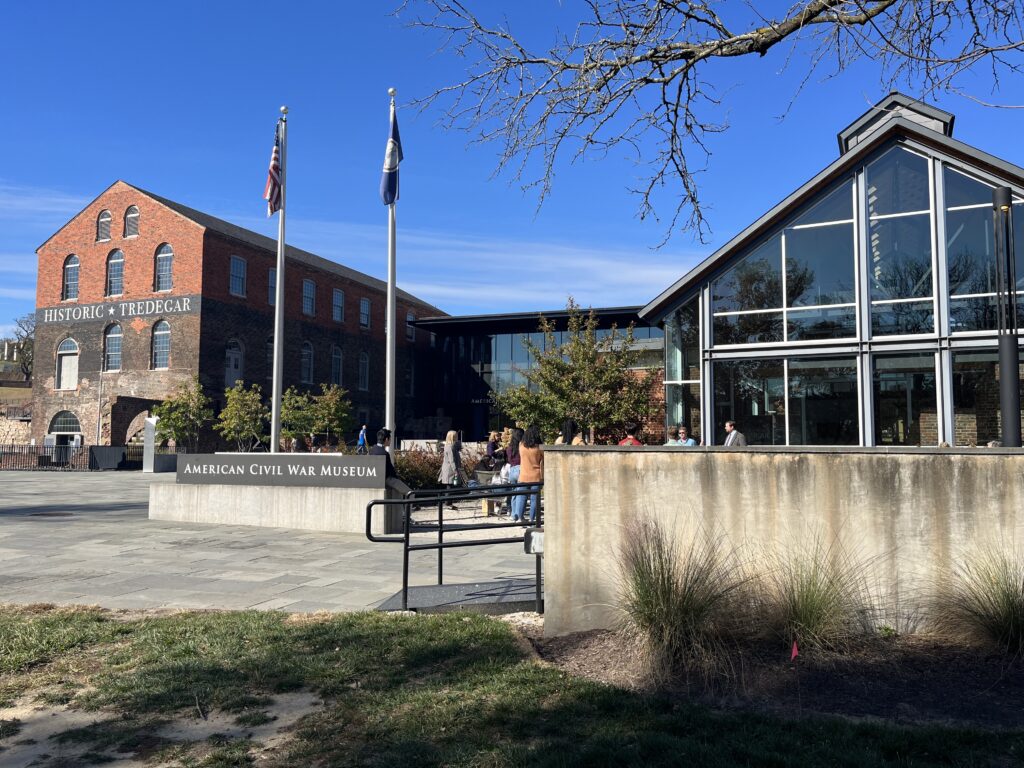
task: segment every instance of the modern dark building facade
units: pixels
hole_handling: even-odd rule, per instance
[[[494,396],[514,387],[529,383],[524,373],[533,365],[523,339],[528,338],[541,349],[545,343],[544,335],[537,330],[542,315],[556,326],[555,343],[564,344],[568,314],[564,309],[541,312],[425,318],[416,321],[416,326],[430,333],[437,356],[432,392],[423,394],[435,404],[439,427],[461,430],[466,439],[481,439],[491,430],[510,425],[495,405]],[[642,350],[640,365],[644,368],[660,368],[662,364],[662,329],[640,319],[637,313],[639,307],[597,308],[598,338],[609,335],[613,325],[621,332],[632,323],[634,327],[634,346]],[[660,435],[661,416],[659,412],[657,431]]]
[[[1009,185],[1013,192],[1017,302],[1024,301],[1024,169],[953,139],[954,116],[899,94],[891,94],[838,135],[841,156],[639,311],[640,318],[664,328],[666,422],[689,424],[709,443],[723,443],[725,420],[734,418],[752,445],[982,445],[1000,436],[997,342],[997,257],[993,221],[993,188]]]
[[[276,248],[275,241],[118,180],[38,248],[38,272],[32,438],[39,442],[121,445],[138,433],[150,408],[196,375],[218,409],[223,403],[225,390],[238,380],[259,383],[267,394],[271,387]],[[381,425],[384,416],[386,283],[298,248],[287,248],[284,384],[318,391],[321,383],[336,383],[349,391],[355,417],[364,422]],[[421,424],[416,420],[417,380],[429,374],[431,350],[427,333],[416,333],[415,320],[442,311],[400,290],[397,316],[403,332],[398,335],[397,420],[412,436]]]

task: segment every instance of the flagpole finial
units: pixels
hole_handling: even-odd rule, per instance
[[[280,111],[282,115],[287,116],[288,111],[289,111],[287,106],[280,106]]]
[[[395,97],[397,92],[395,88],[391,86],[388,90],[388,94],[393,100]]]

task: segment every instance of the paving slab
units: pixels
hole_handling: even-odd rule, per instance
[[[0,471],[0,602],[78,604],[127,609],[168,608],[264,609],[290,611],[347,611],[371,609],[401,589],[402,558],[400,545],[371,543],[362,535],[148,520],[149,485],[153,482],[173,482],[173,475],[152,475],[135,472],[32,472]],[[521,545],[506,544],[449,550],[444,555],[446,582],[457,576],[468,582],[533,578],[535,558],[522,554]],[[437,552],[416,552],[410,558],[410,582],[430,585],[436,576]],[[445,511],[446,522],[474,516],[469,504],[464,512]],[[416,534],[421,542],[436,541],[436,533]],[[446,535],[447,539],[480,535],[480,531]]]

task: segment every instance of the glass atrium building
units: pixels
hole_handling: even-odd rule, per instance
[[[1024,189],[1024,170],[951,138],[954,116],[894,92],[838,135],[841,157],[642,309],[641,318],[664,327],[666,422],[687,425],[709,444],[722,444],[726,419],[733,419],[752,445],[981,445],[1000,436],[993,188],[1006,185],[1012,188],[1017,302],[1024,301],[1024,207],[1018,197]]]

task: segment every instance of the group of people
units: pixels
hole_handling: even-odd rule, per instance
[[[674,426],[668,426],[665,446],[675,446],[694,447],[704,444],[698,438],[690,434],[689,428],[685,425]],[[736,429],[736,422],[730,419],[726,421],[724,425],[726,436],[724,447],[745,448],[748,444],[744,434]],[[638,426],[634,423],[627,423],[624,427],[626,436],[618,442],[618,446],[640,446],[644,443],[637,438]]]

